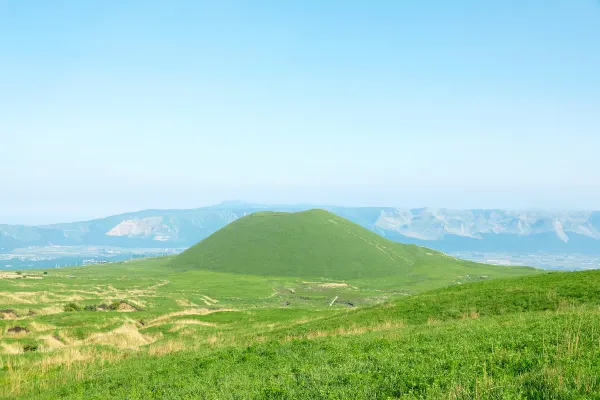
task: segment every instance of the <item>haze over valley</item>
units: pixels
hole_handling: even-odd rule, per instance
[[[600,212],[573,211],[565,212],[496,210],[468,210],[424,208],[416,209],[402,209],[390,207],[353,207],[294,205],[269,205],[253,204],[237,201],[227,201],[214,206],[185,210],[149,210],[119,215],[90,221],[37,226],[0,225],[0,268],[19,268],[49,267],[98,262],[111,262],[156,255],[178,253],[239,218],[257,211],[299,211],[315,208],[325,209],[350,220],[384,237],[402,243],[416,244],[440,250],[462,258],[483,262],[510,265],[528,265],[549,269],[587,269],[600,267]]]

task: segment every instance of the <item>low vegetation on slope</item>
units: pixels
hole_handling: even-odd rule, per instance
[[[414,245],[405,245],[390,241],[356,224],[323,210],[312,210],[298,213],[281,213],[265,212],[257,213],[238,219],[173,259],[172,265],[180,269],[202,269],[222,272],[269,276],[315,277],[337,279],[366,279],[394,277],[405,277],[408,281],[431,280],[453,278],[445,283],[452,283],[458,276],[496,274],[500,275],[532,273],[533,269],[496,267],[459,260],[435,251]]]
[[[287,322],[268,332],[236,332],[235,341],[225,335],[215,344],[156,357],[141,355],[104,368],[86,370],[82,380],[72,379],[64,385],[39,394],[35,398],[97,399],[108,398],[150,399],[154,398],[261,399],[379,399],[396,398],[419,399],[600,399],[600,335],[597,328],[600,323],[600,271],[571,273],[550,273],[532,277],[482,282],[433,291],[371,308]],[[284,317],[286,310],[272,310],[271,318]]]

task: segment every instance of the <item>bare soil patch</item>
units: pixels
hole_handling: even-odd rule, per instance
[[[13,320],[18,318],[18,315],[11,309],[3,309],[5,310],[0,310],[0,316],[3,318],[0,318],[1,319],[8,319]]]

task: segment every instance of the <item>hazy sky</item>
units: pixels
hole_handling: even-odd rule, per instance
[[[600,209],[600,4],[597,0],[341,1],[66,1],[0,0],[0,223],[40,223],[73,220],[147,208],[190,208],[232,199],[273,203],[324,203],[344,205],[537,208]]]

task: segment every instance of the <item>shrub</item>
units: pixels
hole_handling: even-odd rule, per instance
[[[66,312],[77,311],[81,311],[81,307],[77,304],[72,302],[67,304],[64,307],[64,311]]]
[[[94,304],[90,305],[86,305],[84,308],[85,311],[95,311],[97,310],[97,306]]]
[[[24,352],[30,352],[37,351],[38,349],[38,345],[36,344],[25,344],[23,347]]]
[[[19,333],[23,332],[27,333],[30,331],[25,327],[19,326],[15,326],[8,329],[9,334],[10,333]]]
[[[120,308],[121,302],[122,301],[113,301],[109,306],[108,308],[111,310],[118,310]]]

